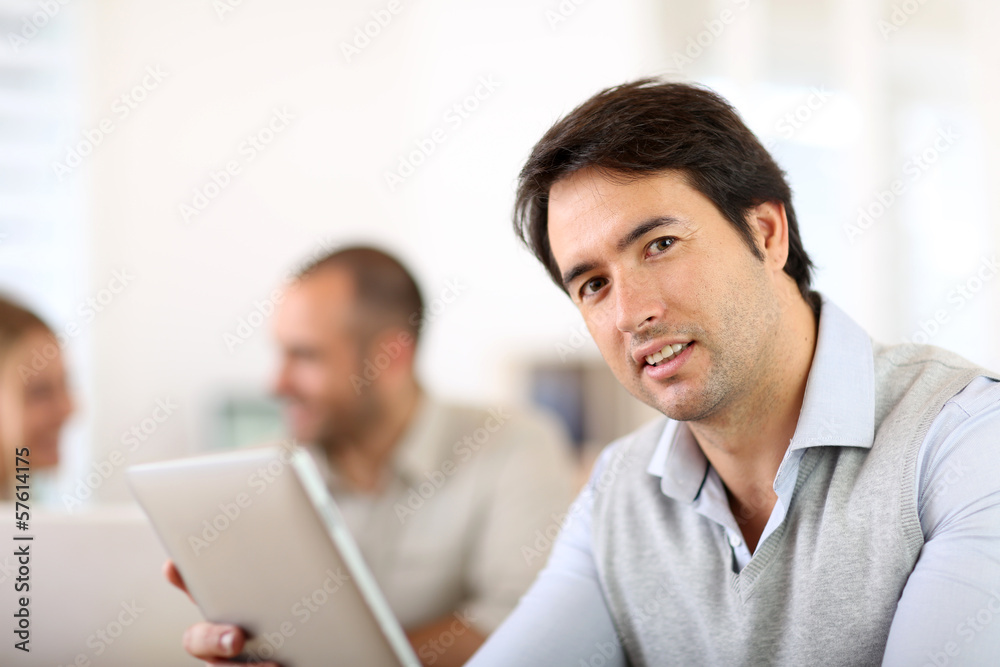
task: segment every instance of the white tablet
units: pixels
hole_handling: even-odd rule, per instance
[[[207,621],[235,624],[245,629],[249,638],[239,661],[275,660],[285,667],[308,667],[325,664],[347,667],[416,666],[420,664],[366,566],[310,455],[299,447],[272,446],[134,466],[128,469],[128,482]]]

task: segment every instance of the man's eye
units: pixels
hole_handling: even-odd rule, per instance
[[[668,247],[672,245],[675,240],[675,237],[663,237],[653,241],[648,247],[650,252],[657,253],[665,251]]]
[[[601,289],[607,281],[603,278],[592,278],[583,284],[581,288],[581,295],[585,296],[591,294],[592,294]]]

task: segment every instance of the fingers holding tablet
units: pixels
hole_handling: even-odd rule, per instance
[[[187,629],[183,637],[183,644],[186,651],[196,658],[208,661],[212,664],[224,665],[247,664],[229,662],[224,659],[237,656],[242,651],[245,639],[242,630],[235,626],[224,624],[215,624],[207,622],[199,622]],[[265,667],[279,667],[276,663],[253,663]]]
[[[208,661],[212,665],[234,665],[247,663],[219,662],[217,660],[236,656],[242,650],[245,638],[240,628],[230,625],[201,622],[188,628],[183,637],[183,645],[186,651],[194,657]],[[191,597],[178,570],[171,559],[164,561],[163,569],[164,575],[170,583]],[[276,663],[253,663],[266,667],[278,667]]]

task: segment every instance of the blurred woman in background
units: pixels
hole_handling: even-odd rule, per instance
[[[0,296],[0,500],[14,500],[15,484],[23,483],[15,480],[16,457],[26,452],[29,465],[28,485],[33,487],[32,478],[36,472],[55,467],[59,460],[58,446],[61,429],[73,411],[73,404],[68,392],[64,365],[59,344],[52,330],[34,313]]]

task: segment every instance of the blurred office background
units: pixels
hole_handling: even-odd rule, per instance
[[[789,174],[806,247],[817,264],[816,284],[880,340],[930,342],[1000,368],[1000,283],[994,263],[1000,247],[1000,67],[1000,4],[987,0],[829,0],[804,3],[791,0],[543,0],[473,3],[452,0],[332,2],[296,0],[2,0],[0,14],[0,286],[38,309],[65,338],[80,409],[65,440],[58,488],[70,488],[136,426],[144,435],[130,462],[176,456],[262,437],[281,426],[266,395],[275,361],[267,317],[272,293],[305,259],[347,242],[370,241],[397,253],[416,271],[430,309],[419,369],[426,386],[443,396],[492,404],[540,401],[562,411],[575,438],[593,443],[613,438],[650,414],[615,387],[574,308],[512,236],[510,214],[515,177],[530,148],[553,121],[602,87],[650,74],[706,83],[730,98]],[[119,469],[95,494],[106,501],[129,498]],[[170,406],[166,420],[152,419],[157,403]]]

